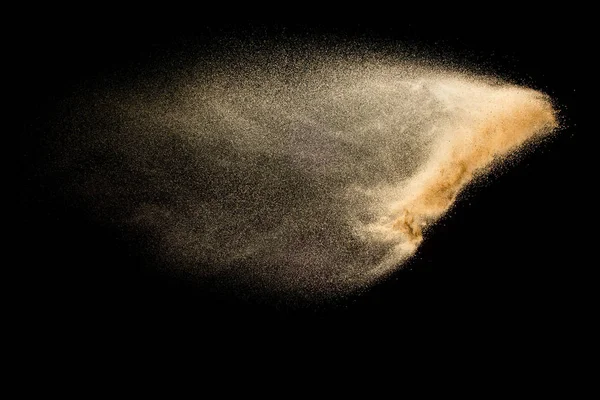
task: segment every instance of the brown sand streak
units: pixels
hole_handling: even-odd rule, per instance
[[[557,127],[557,119],[551,104],[546,98],[536,93],[532,96],[523,96],[513,89],[504,89],[505,93],[499,93],[497,104],[492,105],[488,104],[484,105],[484,109],[474,115],[466,115],[464,120],[471,120],[457,131],[450,134],[444,139],[435,156],[430,159],[423,172],[418,176],[410,197],[400,207],[399,215],[393,223],[393,228],[401,232],[407,241],[416,246],[422,241],[424,227],[444,214],[455,200],[457,195],[475,176],[484,172],[496,158],[510,154],[530,138],[547,133]]]

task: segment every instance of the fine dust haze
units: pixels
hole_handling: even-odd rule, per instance
[[[47,168],[60,177],[66,200],[84,205],[98,220],[147,235],[152,252],[170,269],[183,272],[200,280],[216,280],[277,293],[322,297],[366,287],[398,268],[414,253],[426,234],[426,228],[447,212],[460,192],[474,177],[483,176],[500,160],[558,126],[551,101],[542,93],[491,78],[442,68],[417,60],[314,55],[298,57],[286,53],[277,57],[247,57],[242,61],[213,60],[144,77],[132,84],[93,90],[73,100],[65,120],[60,160]]]

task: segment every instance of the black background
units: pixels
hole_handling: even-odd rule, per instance
[[[284,321],[301,324],[352,321],[379,316],[430,319],[465,312],[474,319],[487,315],[507,315],[523,322],[570,312],[586,269],[581,242],[583,221],[582,192],[585,182],[576,122],[578,69],[575,30],[564,27],[568,15],[528,16],[522,15],[417,21],[409,13],[383,18],[325,18],[270,21],[266,19],[233,20],[217,10],[192,13],[185,10],[146,13],[94,10],[78,13],[48,8],[23,21],[18,40],[23,107],[23,130],[20,149],[21,204],[18,269],[24,272],[24,281],[35,294],[30,301],[35,316],[46,326],[60,327],[75,325],[134,326],[150,322],[214,327],[216,322],[238,322],[249,325]],[[450,55],[454,60],[478,66],[547,93],[556,101],[564,126],[558,134],[515,162],[513,166],[494,175],[493,182],[472,184],[461,196],[453,210],[432,229],[409,266],[366,292],[317,307],[290,307],[269,301],[216,292],[155,271],[142,242],[91,220],[86,212],[61,197],[60,190],[39,178],[38,167],[58,127],[49,123],[61,99],[88,82],[101,83],[103,79],[127,79],[175,53],[194,47],[197,51],[219,36],[252,36],[261,38],[308,36],[369,40],[423,47]]]

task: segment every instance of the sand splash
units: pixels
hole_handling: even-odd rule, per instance
[[[66,198],[86,203],[99,219],[148,234],[158,255],[169,268],[186,271],[201,280],[213,277],[282,293],[301,293],[308,297],[343,292],[367,285],[398,267],[416,251],[426,228],[449,209],[459,193],[475,176],[484,175],[490,166],[534,138],[550,133],[558,125],[551,101],[541,93],[488,78],[392,59],[363,61],[342,56],[328,58],[321,56],[296,60],[285,57],[230,65],[222,63],[187,72],[169,85],[152,83],[155,77],[127,88],[113,89],[77,102],[78,116],[66,124],[72,131],[62,150],[66,155],[58,164]]]

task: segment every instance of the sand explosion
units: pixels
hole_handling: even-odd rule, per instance
[[[170,79],[168,84],[146,81],[77,99],[77,111],[67,125],[69,133],[63,149],[65,156],[53,168],[60,171],[66,196],[87,204],[99,219],[149,234],[157,254],[169,268],[184,270],[202,279],[216,277],[223,281],[239,282],[284,293],[329,294],[364,286],[401,266],[423,239],[423,229],[449,210],[458,193],[477,175],[483,175],[494,161],[514,151],[532,138],[549,133],[558,125],[550,99],[537,91],[478,76],[390,59],[355,60],[350,57],[319,57],[299,60],[273,59],[235,65],[215,63]]]

